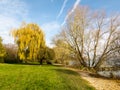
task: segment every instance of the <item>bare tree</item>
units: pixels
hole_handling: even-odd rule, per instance
[[[61,37],[58,35],[57,34],[55,38],[54,36],[53,42],[55,46],[53,49],[55,53],[55,61],[56,59],[57,63],[66,64],[69,58],[70,52],[70,50],[68,48],[67,42],[66,44],[62,39],[61,41]]]
[[[61,35],[62,36],[64,40],[71,48],[70,50],[72,50],[75,54],[77,58],[80,63],[80,65],[84,65],[82,66],[87,67],[98,68],[104,61],[109,55],[110,54],[116,52],[116,48],[117,50],[119,49],[120,51],[120,46],[118,45],[114,46],[114,48],[111,48],[111,47],[116,40],[119,41],[120,39],[120,38],[117,37],[120,35],[120,32],[119,35],[116,35],[116,33],[118,34],[119,29],[120,31],[120,15],[118,14],[107,17],[107,15],[102,11],[92,11],[87,7],[82,6],[78,6],[74,12],[74,13],[71,14],[68,19],[62,30]]]

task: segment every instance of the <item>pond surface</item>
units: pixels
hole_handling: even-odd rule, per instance
[[[101,71],[97,72],[99,75],[110,78],[111,77],[115,77],[120,78],[120,70],[116,70],[118,71]]]

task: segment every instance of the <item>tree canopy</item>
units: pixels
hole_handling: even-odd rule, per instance
[[[69,16],[65,24],[62,29],[62,31],[60,34],[62,38],[63,36],[62,40],[68,44],[71,48],[70,50],[73,52],[76,58],[79,62],[81,66],[87,67],[89,68],[91,67],[96,69],[99,68],[102,63],[109,58],[113,57],[115,53],[119,51],[120,47],[120,40],[119,36],[120,36],[119,30],[120,32],[120,15],[118,14],[113,15],[108,17],[105,12],[101,11],[97,12],[98,11],[91,11],[88,7],[82,6],[78,6],[72,14],[70,15]],[[118,57],[118,54],[117,55]]]
[[[3,59],[6,54],[5,48],[4,47],[2,43],[2,38],[0,36],[0,58],[1,61],[0,62],[2,62],[3,62],[3,60]]]
[[[40,27],[36,24],[29,23],[31,24],[25,24],[20,27],[16,29],[12,30],[11,34],[14,38],[15,42],[18,46],[18,55],[21,60],[35,60],[33,61],[37,60],[38,56],[39,53],[41,49],[45,48],[45,36],[43,32]]]

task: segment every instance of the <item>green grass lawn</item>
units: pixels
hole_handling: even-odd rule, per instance
[[[44,66],[36,65],[29,65],[5,64],[0,64],[0,90],[94,90],[94,88],[90,86],[88,82],[82,79],[81,78],[76,72],[66,69],[62,67],[53,66],[43,65]]]

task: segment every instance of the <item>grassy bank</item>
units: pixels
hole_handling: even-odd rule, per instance
[[[7,64],[0,64],[0,90],[94,90],[94,88],[89,85],[89,83],[82,79],[81,78],[76,72],[69,70],[66,69],[62,67],[53,66],[43,65],[44,66],[36,65],[25,65]]]

